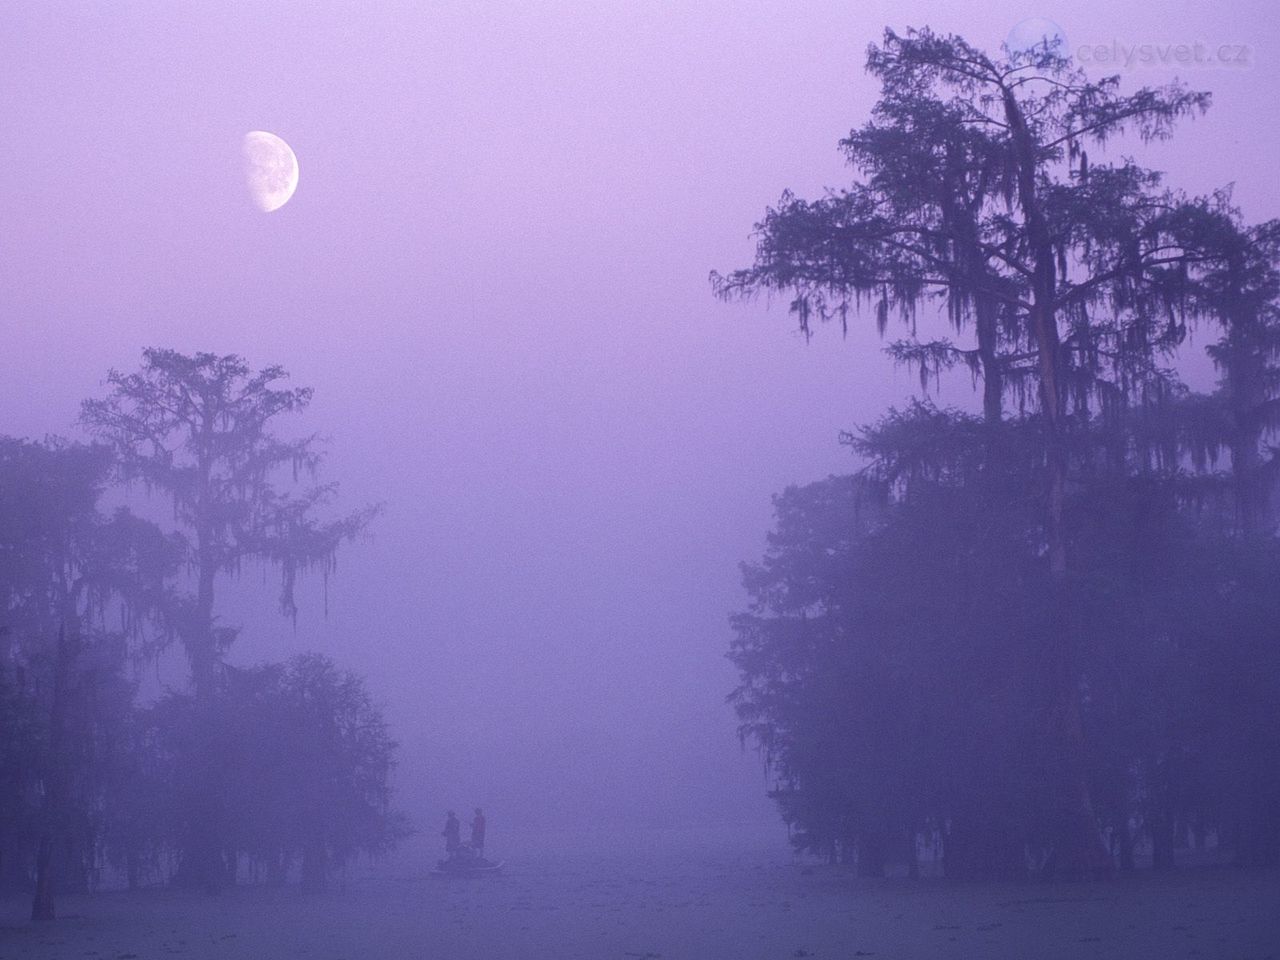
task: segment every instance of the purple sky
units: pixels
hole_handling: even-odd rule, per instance
[[[145,345],[244,353],[253,363],[280,362],[318,392],[305,426],[332,437],[329,471],[351,503],[386,501],[373,538],[343,554],[327,621],[313,593],[295,635],[272,613],[273,593],[252,577],[228,593],[231,618],[248,625],[235,657],[251,661],[315,647],[368,675],[401,739],[404,803],[429,824],[443,805],[486,804],[498,822],[548,822],[561,815],[671,820],[769,817],[758,761],[739,752],[724,695],[732,685],[726,613],[742,604],[736,564],[761,552],[773,491],[850,466],[835,436],[909,394],[914,384],[879,355],[869,320],[844,340],[828,329],[806,348],[781,305],[726,306],[711,299],[706,274],[750,261],[750,226],[786,186],[808,195],[846,181],[835,141],[866,118],[875,91],[861,73],[865,48],[887,26],[930,25],[994,49],[1021,19],[1048,16],[1064,28],[1070,44],[1248,44],[1248,66],[1181,68],[1190,84],[1214,90],[1216,107],[1173,142],[1139,154],[1191,191],[1238,181],[1236,197],[1253,220],[1278,215],[1280,33],[1270,2],[1177,2],[1157,15],[1117,2],[951,4],[862,2],[498,3],[8,3],[0,26],[0,317],[0,432],[71,433],[79,399],[98,394],[107,367],[134,368]],[[280,212],[260,214],[241,185],[239,139],[252,128],[282,135],[300,157],[300,189]],[[1174,70],[1144,66],[1125,72],[1127,86],[1163,82]]]

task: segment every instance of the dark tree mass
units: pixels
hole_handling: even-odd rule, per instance
[[[778,777],[777,799],[801,846],[857,860],[864,873],[882,874],[889,849],[912,861],[923,838],[940,843],[949,877],[1098,876],[1133,868],[1139,842],[1156,868],[1172,865],[1174,844],[1212,832],[1240,863],[1275,864],[1280,856],[1280,744],[1273,706],[1280,701],[1280,548],[1273,509],[1277,457],[1270,444],[1280,423],[1280,224],[1245,225],[1226,193],[1188,198],[1130,159],[1113,164],[1097,159],[1106,141],[1130,132],[1143,141],[1170,136],[1174,120],[1207,107],[1208,96],[1178,87],[1121,92],[1117,79],[1090,80],[1047,44],[1002,61],[929,30],[885,37],[867,61],[882,90],[871,121],[842,142],[858,181],[812,203],[787,194],[760,224],[756,264],[713,281],[724,297],[785,290],[806,335],[815,317],[843,322],[868,303],[883,334],[897,315],[913,332],[887,349],[894,361],[918,368],[925,389],[957,365],[981,386],[982,417],[918,400],[845,438],[865,465],[855,474],[788,491],[776,500],[777,526],[765,561],[745,568],[752,608],[734,618],[732,658],[743,678],[733,697],[746,734],[762,745]],[[1208,335],[1221,383],[1214,394],[1193,393],[1168,364],[1192,325]],[[916,336],[917,318],[936,305],[970,346]]]
[[[281,440],[271,432],[276,417],[305,408],[311,390],[276,387],[287,375],[277,366],[254,372],[239,357],[147,350],[138,374],[109,374],[110,396],[85,402],[82,419],[99,444],[0,440],[0,756],[4,760],[0,826],[0,882],[34,889],[33,917],[52,919],[56,890],[86,890],[105,868],[117,870],[130,886],[169,880],[212,889],[245,876],[282,883],[294,871],[314,887],[357,854],[385,852],[406,829],[390,806],[389,781],[396,746],[361,679],[315,654],[252,669],[231,667],[224,658],[238,630],[218,619],[214,588],[248,560],[260,560],[282,569],[281,610],[293,616],[295,579],[312,564],[328,572],[339,544],[365,529],[375,509],[329,520],[320,514],[337,493],[332,484],[293,489],[321,465],[315,439]],[[150,705],[137,701],[135,665],[156,659],[176,640],[190,661],[190,693],[171,691]],[[108,486],[136,481],[172,499],[172,530],[121,508],[109,514],[100,504]]]

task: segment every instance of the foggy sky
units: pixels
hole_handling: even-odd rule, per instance
[[[1178,3],[1157,16],[1128,4],[924,3],[433,3],[5,3],[0,31],[0,318],[0,433],[73,435],[78,400],[100,393],[107,368],[134,369],[144,345],[242,353],[254,363],[282,362],[317,398],[300,427],[332,437],[327,476],[342,482],[344,503],[386,502],[372,537],[341,554],[326,620],[313,583],[295,633],[273,612],[274,592],[253,576],[224,593],[226,618],[247,628],[232,658],[246,663],[315,648],[367,675],[402,743],[401,804],[430,828],[443,806],[487,805],[496,838],[507,824],[561,823],[577,817],[663,823],[770,817],[758,759],[739,751],[724,696],[732,686],[726,613],[743,605],[736,563],[761,553],[774,491],[852,466],[835,437],[912,393],[914,379],[881,356],[869,318],[843,339],[826,328],[806,347],[781,304],[724,305],[711,298],[706,274],[750,262],[750,227],[787,186],[803,195],[848,182],[835,141],[866,119],[876,91],[861,71],[866,48],[887,25],[955,31],[992,52],[1022,18],[1052,17],[1070,43],[1248,43],[1247,68],[1182,68],[1182,77],[1215,93],[1213,111],[1139,158],[1194,192],[1237,181],[1236,198],[1251,220],[1280,215],[1275,188],[1280,48],[1271,3]],[[261,215],[240,184],[239,138],[253,128],[284,136],[300,158],[300,189],[280,212]],[[1126,71],[1125,88],[1167,80],[1170,68]],[[969,402],[962,383],[942,399]]]

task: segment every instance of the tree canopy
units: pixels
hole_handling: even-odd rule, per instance
[[[721,298],[783,292],[806,337],[816,321],[871,315],[883,335],[896,316],[908,333],[887,346],[893,361],[916,367],[925,393],[953,368],[968,371],[982,396],[982,418],[917,402],[848,437],[865,465],[854,488],[882,499],[872,525],[848,501],[845,478],[791,492],[779,501],[778,532],[765,565],[747,569],[753,612],[736,617],[733,653],[744,682],[734,696],[747,734],[760,742],[783,776],[782,805],[812,836],[856,849],[879,864],[886,837],[931,830],[946,837],[949,869],[959,874],[1019,874],[1033,861],[1059,876],[1103,875],[1112,869],[1099,832],[1127,836],[1140,807],[1162,858],[1173,840],[1172,770],[1182,770],[1177,713],[1209,667],[1214,642],[1270,669],[1256,632],[1263,624],[1220,602],[1236,575],[1251,580],[1270,547],[1236,545],[1234,535],[1271,538],[1276,396],[1276,226],[1247,226],[1226,193],[1188,198],[1132,159],[1105,160],[1109,141],[1148,142],[1171,136],[1178,121],[1206,110],[1210,96],[1176,84],[1124,92],[1119,77],[1091,78],[1050,44],[993,58],[962,39],[925,30],[886,34],[866,59],[882,90],[868,121],[841,142],[855,182],[811,201],[786,192],[757,225],[754,264],[711,279]],[[1224,379],[1213,396],[1194,394],[1172,366],[1192,324],[1215,325],[1222,337],[1209,350]],[[1241,850],[1271,848],[1255,815],[1251,826],[1236,824]],[[952,743],[931,723],[990,738],[982,747]],[[892,783],[917,800],[886,821]],[[1153,698],[1122,677],[1128,670],[1165,687]],[[1242,566],[1233,575],[1199,561],[1207,555]],[[966,788],[964,769],[992,790]],[[1258,764],[1271,761],[1265,743],[1255,740]]]

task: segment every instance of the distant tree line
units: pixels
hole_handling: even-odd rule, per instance
[[[171,882],[212,889],[241,879],[318,885],[358,854],[385,851],[404,833],[404,821],[390,806],[389,781],[396,745],[362,680],[315,653],[254,668],[234,667],[225,657],[238,632],[218,617],[214,594],[221,579],[253,561],[281,571],[281,611],[293,617],[297,576],[311,566],[328,575],[338,547],[367,527],[372,508],[332,520],[321,516],[337,492],[332,484],[302,484],[321,464],[314,437],[284,441],[273,431],[279,416],[306,408],[311,391],[281,386],[287,375],[279,366],[253,371],[240,357],[147,349],[139,372],[109,375],[107,396],[84,403],[80,419],[93,442],[0,440],[0,888],[33,891],[33,918],[52,919],[56,892],[89,889],[111,876],[131,886]],[[190,666],[190,686],[144,701],[138,695],[137,670],[173,644],[180,645]],[[124,508],[106,511],[101,502],[111,485],[139,483],[170,501],[173,523],[164,528]]]
[[[841,142],[857,181],[812,202],[786,194],[759,225],[755,264],[712,280],[722,297],[785,292],[806,336],[818,318],[846,324],[869,311],[884,334],[895,317],[910,329],[887,352],[919,373],[926,395],[843,438],[865,465],[855,473],[788,490],[775,499],[777,522],[763,561],[743,567],[750,608],[734,617],[731,655],[742,681],[732,695],[745,735],[763,747],[778,783],[774,793],[798,843],[881,875],[891,855],[913,864],[919,838],[937,838],[948,877],[1099,876],[1136,867],[1139,847],[1155,868],[1170,867],[1184,838],[1211,836],[1241,864],[1280,863],[1280,551],[1275,508],[1280,391],[1280,223],[1247,224],[1226,193],[1187,197],[1131,159],[1105,164],[1088,153],[1123,133],[1145,141],[1169,137],[1174,121],[1207,108],[1208,96],[1177,85],[1122,94],[1116,77],[1092,81],[1048,44],[994,59],[959,38],[922,31],[886,35],[867,60],[882,89],[869,122]],[[1191,391],[1171,364],[1192,327],[1205,342],[1220,379],[1213,393]],[[936,407],[927,389],[952,369],[969,374],[982,398],[981,413]],[[933,310],[965,340],[921,337],[916,320]]]

